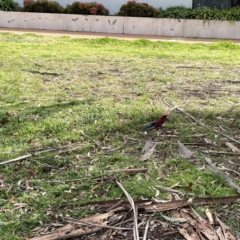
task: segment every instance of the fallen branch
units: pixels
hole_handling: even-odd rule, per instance
[[[100,147],[100,146],[98,142],[91,137],[84,133],[85,132],[81,130],[81,131],[78,132],[80,133],[84,136],[92,140],[99,149]]]
[[[144,173],[148,172],[148,168],[141,168],[139,169],[124,169],[110,170],[104,171],[107,173],[131,173],[129,174],[134,173]]]
[[[232,141],[237,143],[240,144],[240,141],[237,140],[227,135],[216,130],[214,130],[214,132],[219,134],[227,138]]]
[[[177,68],[181,68],[194,69],[201,69],[205,68],[212,69],[220,69],[215,67],[210,67],[202,66],[204,67],[194,66],[177,66]]]
[[[160,190],[170,192],[177,193],[183,195],[184,193],[182,191],[173,189],[169,187],[165,187],[161,186],[157,185],[159,186],[154,186],[155,188]]]
[[[33,61],[29,59],[28,58],[29,61],[39,67],[43,67],[44,66],[40,64]]]
[[[0,163],[0,165],[5,165],[19,161],[24,160],[33,156],[33,154],[29,154],[27,155],[26,155],[13,159],[3,162]]]
[[[61,184],[69,182],[73,182],[86,181],[93,180],[98,181],[107,180],[111,178],[112,180],[112,177],[105,176],[101,176],[99,177],[85,178],[75,179],[59,180],[47,181],[35,179],[29,180],[27,181],[32,182],[43,182],[48,183]]]
[[[107,212],[113,209],[114,209],[120,205],[123,201],[124,200],[120,200],[120,201],[111,207],[105,212]]]
[[[119,207],[123,207],[127,205],[129,205],[129,201],[121,199],[116,199],[118,200],[109,200],[105,201],[91,202],[86,203],[86,205],[90,206],[97,205],[109,205],[109,206],[113,205],[118,204]],[[138,201],[134,201],[135,205],[141,205],[145,204],[150,203],[153,201],[151,200],[136,200]]]
[[[134,240],[139,240],[138,223],[138,219],[137,219],[138,217],[136,209],[135,204],[132,198],[124,188],[117,180],[116,182],[118,185],[122,190],[126,196],[132,208],[133,212],[133,226]]]
[[[240,166],[240,164],[232,162],[231,160],[227,161],[230,163],[228,164],[234,164],[232,165]]]
[[[235,188],[240,195],[240,188],[239,186],[232,182],[230,178],[218,170],[218,168],[214,166],[211,160],[212,159],[210,159],[206,157],[205,160],[208,164],[208,168],[215,173],[220,175],[220,176],[224,178],[229,187]]]
[[[227,142],[224,144],[232,150],[232,152],[240,152],[240,150],[235,146],[231,143],[229,142]]]
[[[35,73],[43,75],[51,75],[55,76],[64,75],[62,74],[54,73],[46,72],[42,72],[35,70],[20,70],[26,72]]]
[[[67,219],[66,220],[67,222],[75,225],[93,226],[94,227],[102,228],[114,230],[119,230],[130,231],[133,229],[131,228],[127,228],[117,227],[106,225],[92,224],[94,223],[88,222],[87,222],[79,220],[74,221]]]
[[[175,108],[175,109],[189,118],[194,122],[198,123],[198,124],[207,128],[210,130],[211,130],[213,129],[207,126],[203,123],[195,118],[190,114],[179,108],[171,101],[168,101],[167,104],[170,105],[170,106]],[[223,136],[231,140],[232,141],[236,142],[236,143],[240,144],[240,141],[237,140],[227,135],[216,130],[214,130],[214,132]]]
[[[235,196],[231,197],[209,198],[200,198],[185,200],[179,200],[163,203],[155,203],[139,207],[139,210],[143,210],[147,212],[152,212],[165,211],[183,207],[188,206],[197,205],[195,206],[202,205],[222,204],[224,204],[234,202],[240,199],[240,196]]]
[[[144,234],[143,240],[147,240],[147,234],[149,226],[149,221],[148,219],[146,226]]]
[[[111,152],[120,150],[125,148],[126,147],[131,146],[129,145],[134,145],[140,142],[140,139],[139,141],[126,144],[123,146],[108,150],[107,149],[105,153],[101,153],[104,154],[106,154],[111,153]]]
[[[197,205],[195,206],[202,205],[225,204],[234,202],[240,199],[240,196],[231,196],[229,197],[219,197],[213,198],[215,197],[199,198],[191,198],[188,200],[177,200],[161,203],[152,203],[152,200],[148,200],[134,201],[134,205],[139,205],[138,208],[141,211],[151,212],[164,211],[175,209],[179,207],[180,208],[186,206],[188,206]],[[94,202],[87,203],[87,205],[108,205],[106,206],[114,205],[119,202],[121,201],[121,204],[117,205],[120,207],[125,211],[129,211],[125,208],[131,204],[128,201],[119,199],[117,200],[113,200]]]
[[[51,148],[41,151],[29,154],[13,159],[3,162],[0,162],[0,166],[3,165],[5,165],[13,163],[18,161],[25,160],[31,157],[39,155],[45,153],[54,151],[64,148],[68,147],[73,144],[68,144],[70,145],[58,146],[60,147]]]
[[[84,218],[80,220],[77,220],[62,227],[58,229],[54,232],[47,235],[32,238],[29,240],[54,240],[67,239],[81,236],[85,236],[101,230],[104,228],[108,228],[112,229],[112,227],[111,226],[107,226],[107,219],[113,215],[119,209],[115,209],[108,212],[109,213],[100,214],[96,214],[92,216]],[[133,230],[131,229],[123,229],[126,230]]]
[[[215,173],[218,173],[219,174],[224,178],[228,185],[229,186],[238,190],[237,191],[240,195],[240,187],[233,183],[230,179],[230,178],[225,175],[219,171],[217,167],[215,167],[211,161],[211,159],[207,158],[205,158],[206,162],[210,165],[207,167]],[[188,153],[189,151],[192,152],[186,148],[182,143],[178,141],[178,145],[180,143],[179,147],[181,147],[180,150],[183,148]],[[197,159],[195,162],[195,164],[198,166],[200,166],[200,164]],[[182,155],[186,158],[187,158],[189,154],[185,155],[187,156]],[[191,161],[192,162],[190,158],[189,161]],[[231,154],[233,154],[232,152]]]
[[[163,180],[168,181],[170,180],[167,178],[166,177],[159,167],[157,165],[155,161],[153,161],[154,166],[156,170],[158,173],[158,177]]]
[[[235,156],[239,156],[240,154],[240,152],[226,152],[222,151],[216,152],[218,151],[213,151],[207,150],[209,151],[200,151],[200,152],[211,155],[224,155]]]

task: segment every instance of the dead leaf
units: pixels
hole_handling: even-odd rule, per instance
[[[231,143],[230,142],[226,142],[226,144],[225,145],[229,147],[233,152],[240,152],[240,150],[235,146]]]
[[[208,208],[205,210],[205,212],[211,225],[213,225],[214,221],[213,223],[213,218],[212,214]]]
[[[175,218],[166,216],[161,213],[160,213],[163,218],[171,222],[178,222],[183,223],[189,221],[187,219],[183,218]]]
[[[183,194],[184,193],[179,190],[176,190],[169,187],[165,187],[157,185],[156,184],[155,188],[159,189],[159,190],[171,192],[179,194]]]
[[[16,203],[15,205],[14,203],[15,209],[15,210],[27,207],[27,204],[25,203]]]
[[[5,180],[3,175],[1,173],[0,175],[0,188],[4,188],[5,187],[4,180]]]
[[[212,140],[205,138],[204,137],[204,141],[208,144],[212,144]]]
[[[192,233],[187,233],[190,232],[183,228],[178,228],[179,232],[184,236],[186,240],[200,240],[200,239],[196,233],[194,231],[192,227]],[[189,226],[188,229],[189,231]]]
[[[179,141],[177,141],[179,147],[179,151],[180,153],[183,157],[188,159],[193,157],[193,153],[186,147],[185,146],[184,144]]]
[[[192,192],[193,183],[191,182],[187,185],[189,186],[183,186],[184,190],[187,192]]]
[[[180,211],[181,217],[185,218],[188,220],[192,227],[196,228],[196,232],[200,232],[208,239],[214,240],[218,240],[218,238],[214,230],[211,226],[211,225],[206,223],[206,221],[199,221],[199,219],[191,210],[191,212],[185,209],[181,209]]]
[[[38,147],[42,147],[42,144],[39,142],[34,142],[30,144],[31,146]]]
[[[29,239],[32,240],[50,240],[63,239],[67,239],[71,237],[71,235],[74,237],[78,236],[82,236],[86,235],[90,232],[95,231],[99,231],[103,228],[99,227],[93,225],[96,224],[103,227],[108,225],[107,224],[107,219],[112,216],[115,212],[119,210],[119,208],[117,208],[115,209],[103,214],[96,214],[92,216],[84,218],[78,221],[78,220],[74,221],[74,223],[70,223],[58,229],[57,232],[50,233],[50,234],[32,238]],[[92,225],[93,226],[89,225],[88,224],[92,224]],[[64,216],[58,215],[62,217]],[[89,223],[87,224],[83,224],[85,223]]]
[[[217,220],[221,227],[224,237],[224,239],[231,240],[236,240],[236,239],[230,232],[228,227],[215,215],[216,220]]]
[[[177,183],[170,187],[170,188],[181,187],[181,186],[180,182],[177,182]]]
[[[143,153],[143,154],[140,159],[140,161],[145,161],[149,159],[153,153],[156,146],[156,143],[149,140],[148,140],[145,145],[142,151]]]
[[[14,221],[5,222],[1,222],[0,220],[0,226],[3,225],[15,224],[14,223]]]

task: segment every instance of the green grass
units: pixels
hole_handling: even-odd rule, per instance
[[[227,81],[239,81],[240,45],[229,42],[223,42],[211,44],[184,44],[172,42],[152,42],[144,39],[130,41],[105,38],[95,39],[81,39],[66,37],[48,37],[31,34],[16,35],[8,33],[0,34],[0,158],[1,162],[48,148],[71,144],[70,148],[79,147],[68,153],[50,152],[35,156],[23,161],[1,167],[0,178],[3,182],[0,188],[0,222],[4,239],[24,239],[32,234],[33,229],[39,226],[41,222],[48,224],[55,221],[62,221],[61,214],[81,218],[93,212],[84,206],[85,202],[121,198],[125,196],[113,180],[93,189],[100,182],[91,178],[107,175],[106,170],[128,168],[149,167],[149,173],[128,176],[121,174],[114,174],[135,200],[155,197],[154,185],[171,186],[178,182],[182,185],[178,189],[186,192],[186,197],[199,196],[228,196],[237,195],[236,191],[228,187],[222,178],[207,171],[201,170],[180,156],[177,147],[177,140],[187,143],[198,143],[204,141],[203,137],[193,137],[198,134],[207,134],[205,138],[211,139],[215,145],[199,147],[189,147],[203,164],[205,155],[199,150],[230,151],[225,145],[226,139],[216,135],[213,130],[218,130],[239,139],[239,102],[240,84]],[[146,134],[141,130],[144,124],[155,120],[170,108],[165,105],[165,100],[172,100],[180,107],[211,127],[212,131],[204,127],[195,124],[173,111],[161,135],[152,130]],[[150,159],[143,163],[139,161],[144,143],[150,139],[157,141],[156,151]],[[228,160],[237,161],[237,157],[225,156],[210,157],[213,161],[232,169],[235,166],[228,164]],[[154,160],[169,181],[159,179],[158,173],[154,166]],[[25,191],[19,188],[18,181],[29,181],[30,189]],[[239,225],[227,219],[232,231],[240,231]],[[78,182],[54,183],[61,180],[84,179]],[[169,199],[168,193],[160,191],[158,198]],[[163,136],[177,134],[177,138]],[[107,151],[124,146],[120,150]],[[25,203],[24,207],[19,207],[18,203]],[[231,211],[236,205],[230,205]],[[133,139],[138,140],[132,145]]]

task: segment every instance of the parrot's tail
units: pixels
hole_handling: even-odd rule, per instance
[[[143,126],[143,130],[144,130],[154,127],[151,123],[150,125],[148,125],[144,127]]]

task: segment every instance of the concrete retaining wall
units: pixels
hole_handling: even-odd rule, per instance
[[[57,30],[68,31],[109,33],[130,34],[162,36],[208,38],[233,39],[240,39],[240,22],[213,21],[205,22],[202,20],[185,20],[169,19],[147,18],[123,17],[107,16],[103,16],[59,14],[36,13],[18,12],[6,12],[0,11],[0,27],[5,28],[39,29],[48,30]]]

